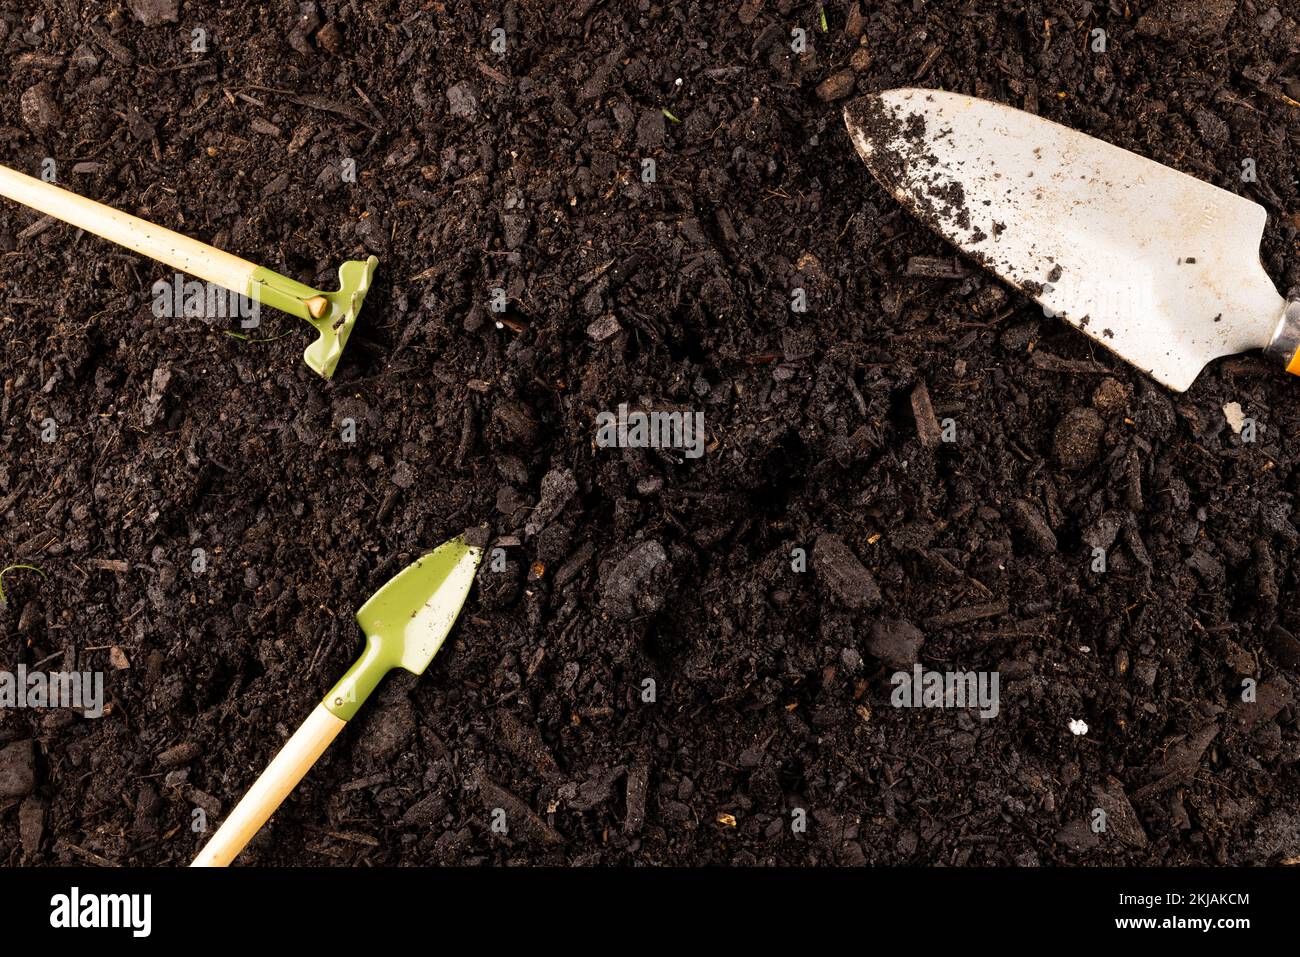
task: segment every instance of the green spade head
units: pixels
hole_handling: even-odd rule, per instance
[[[307,365],[326,379],[332,376],[361,309],[378,263],[378,258],[372,255],[365,260],[346,260],[339,268],[340,288],[334,292],[322,292],[262,267],[254,271],[248,296],[261,302],[304,319],[317,329],[320,337],[304,351],[304,359]]]
[[[457,618],[471,586],[482,555],[482,548],[470,545],[459,536],[418,559],[391,579],[362,606],[355,616],[367,639],[364,653],[325,698],[324,705],[342,720],[349,720],[386,673],[399,667],[418,675],[422,673],[439,650]]]

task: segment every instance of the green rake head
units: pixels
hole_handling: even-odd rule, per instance
[[[332,377],[359,314],[378,264],[377,257],[371,256],[364,260],[348,260],[339,267],[339,289],[333,293],[317,290],[261,266],[253,273],[248,294],[252,299],[302,318],[317,330],[319,338],[304,351],[304,360],[309,367],[326,379]]]

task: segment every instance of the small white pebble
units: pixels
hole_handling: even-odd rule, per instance
[[[1236,402],[1231,402],[1224,405],[1222,409],[1227,423],[1237,435],[1241,435],[1245,420],[1244,412],[1241,405]]]
[[[1087,734],[1088,730],[1088,725],[1081,719],[1071,719],[1069,723],[1069,728],[1073,734],[1081,736]]]
[[[494,326],[498,329],[500,329],[504,328],[504,324],[500,321],[496,321]]]
[[[683,79],[679,77],[675,81],[675,85],[680,87],[683,83]]]

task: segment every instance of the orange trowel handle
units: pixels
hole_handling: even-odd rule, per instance
[[[1300,300],[1294,300],[1287,306],[1270,342],[1265,350],[1266,354],[1286,363],[1286,371],[1294,375],[1300,375]]]

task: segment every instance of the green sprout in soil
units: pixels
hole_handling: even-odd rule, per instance
[[[273,342],[292,334],[290,331],[276,336],[255,339],[246,334],[223,329],[224,334],[244,342],[253,343],[258,343]]]
[[[662,108],[663,115],[670,121],[676,124],[680,124],[682,121],[666,108]]]
[[[3,590],[3,580],[5,575],[13,571],[22,570],[29,570],[40,574],[43,578],[47,577],[43,570],[35,566],[24,564],[12,564],[0,570],[0,608],[7,606],[7,600]]]
[[[824,6],[819,6],[819,19],[821,32],[827,33],[829,28],[827,15]]]

